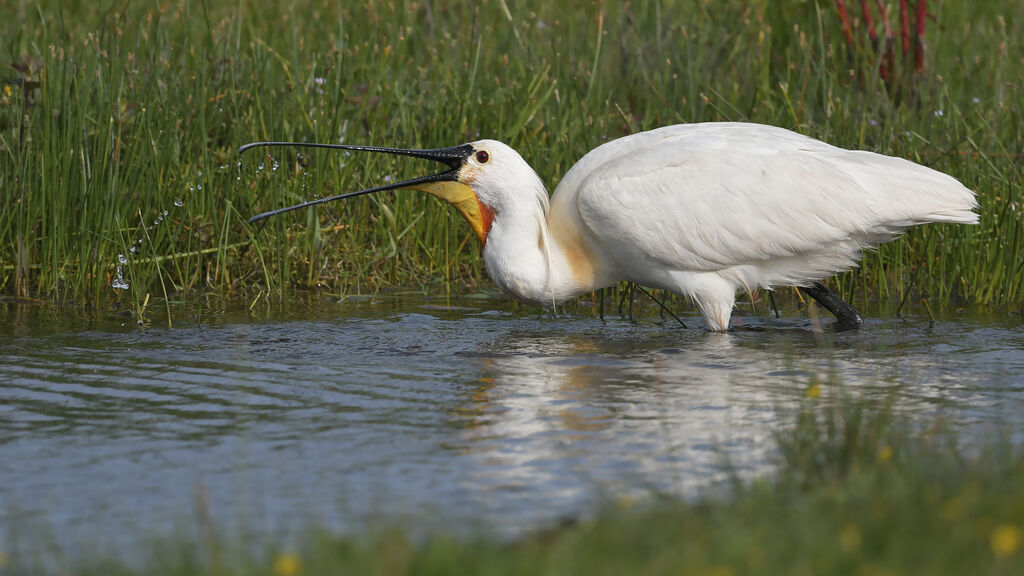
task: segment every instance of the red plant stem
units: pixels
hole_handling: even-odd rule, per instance
[[[860,2],[862,15],[867,28],[872,47],[877,55],[881,60],[879,67],[879,76],[885,81],[889,81],[889,71],[882,55],[878,54],[878,37],[872,15],[870,9],[869,0],[861,0]],[[881,15],[884,19],[884,10]]]
[[[893,39],[893,34],[889,19],[889,14],[886,6],[883,0],[876,0],[876,4],[882,21],[886,39],[890,41]]]
[[[872,42],[873,46],[877,46],[877,35],[871,13],[869,7],[868,0],[861,0],[860,2],[863,18],[868,31],[869,37]]]
[[[854,39],[846,9],[845,2],[844,0],[836,0],[837,7],[845,39],[850,48],[854,49]]]
[[[876,0],[877,6],[883,26],[886,40],[886,45],[885,58],[887,66],[883,65],[881,69],[888,68],[888,70],[895,70],[894,51],[894,38],[893,31],[890,24],[888,9],[883,0]]]
[[[901,41],[902,52],[904,57],[905,58],[909,57],[910,49],[910,39],[909,18],[907,4],[907,0],[900,0],[900,19]]]
[[[915,71],[919,72],[923,69],[924,63],[924,45],[926,17],[926,0],[918,0],[917,9],[916,34],[915,41]]]

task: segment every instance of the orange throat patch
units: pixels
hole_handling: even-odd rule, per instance
[[[471,226],[483,245],[491,228],[495,215],[494,209],[482,202],[471,187],[461,182],[453,181],[438,181],[417,184],[409,187],[428,193],[451,204],[467,221]]]
[[[494,209],[480,201],[478,197],[476,199],[479,207],[481,224],[480,237],[481,245],[486,247],[486,240],[493,223],[495,217],[495,213]]]

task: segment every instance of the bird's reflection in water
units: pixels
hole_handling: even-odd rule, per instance
[[[692,495],[727,478],[731,471],[746,475],[760,473],[771,466],[772,438],[779,424],[779,408],[796,401],[791,388],[746,381],[758,358],[738,353],[732,335],[695,332],[684,343],[676,336],[665,341],[673,347],[651,347],[649,340],[613,339],[601,334],[549,334],[525,332],[511,333],[482,351],[483,372],[459,418],[465,423],[462,450],[481,459],[481,466],[474,466],[466,482],[496,490],[521,492],[526,499],[544,498],[556,507],[576,508],[579,501],[608,496],[632,498],[653,492]]]
[[[568,331],[543,324],[512,329],[485,343],[473,354],[480,366],[478,378],[467,387],[469,397],[454,416],[461,427],[457,450],[480,463],[467,469],[464,480],[479,494],[502,490],[503,498],[494,498],[497,515],[513,518],[523,510],[557,512],[583,509],[593,500],[664,493],[689,497],[724,484],[733,474],[744,480],[769,472],[776,462],[776,437],[794,425],[797,408],[823,411],[850,396],[877,398],[927,424],[936,420],[972,422],[987,418],[980,411],[989,390],[974,381],[988,377],[934,353],[945,332],[921,335],[915,326],[873,322],[864,332],[838,332],[816,321],[752,321],[749,326],[723,335],[696,330],[659,330],[616,322]],[[963,340],[946,325],[948,339]]]

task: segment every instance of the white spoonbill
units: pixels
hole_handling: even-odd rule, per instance
[[[448,201],[465,217],[482,242],[485,266],[492,280],[504,291],[527,303],[551,305],[625,280],[691,297],[710,331],[727,331],[737,291],[795,285],[835,314],[841,326],[852,327],[862,323],[858,312],[818,282],[856,265],[864,250],[894,238],[910,226],[934,222],[977,224],[975,194],[951,176],[906,160],[865,151],[845,150],[782,128],[750,123],[701,123],[668,126],[612,140],[587,153],[567,172],[550,198],[539,176],[513,148],[495,140],[482,140],[448,148],[417,150],[347,145],[270,142],[247,144],[239,152],[258,146],[306,146],[386,153],[439,161],[450,168],[440,173],[323,199],[257,215],[250,222],[293,209],[347,197],[400,188],[420,190]]]

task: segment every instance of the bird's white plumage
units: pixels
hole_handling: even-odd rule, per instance
[[[778,127],[740,123],[710,123],[670,126],[613,140],[591,151],[569,170],[548,202],[542,183],[515,151],[496,141],[480,141],[473,146],[490,150],[492,163],[474,168],[471,186],[483,202],[496,208],[496,217],[483,254],[490,274],[501,287],[526,300],[549,304],[625,279],[691,296],[696,301],[707,324],[713,330],[726,330],[737,290],[786,285],[806,286],[855,265],[863,250],[892,238],[909,226],[931,222],[977,223],[975,194],[950,176],[902,159],[861,151],[848,151]]]
[[[722,272],[739,265],[758,268],[758,277],[749,279],[750,287],[812,282],[853,265],[861,249],[888,239],[908,226],[933,221],[976,222],[972,193],[949,176],[904,160],[865,152],[843,150],[782,129],[748,124],[704,124],[666,128],[615,141],[588,154],[567,176],[556,192],[571,198],[595,241],[611,256],[621,254],[620,264],[634,263],[639,253],[649,262],[668,269]]]

